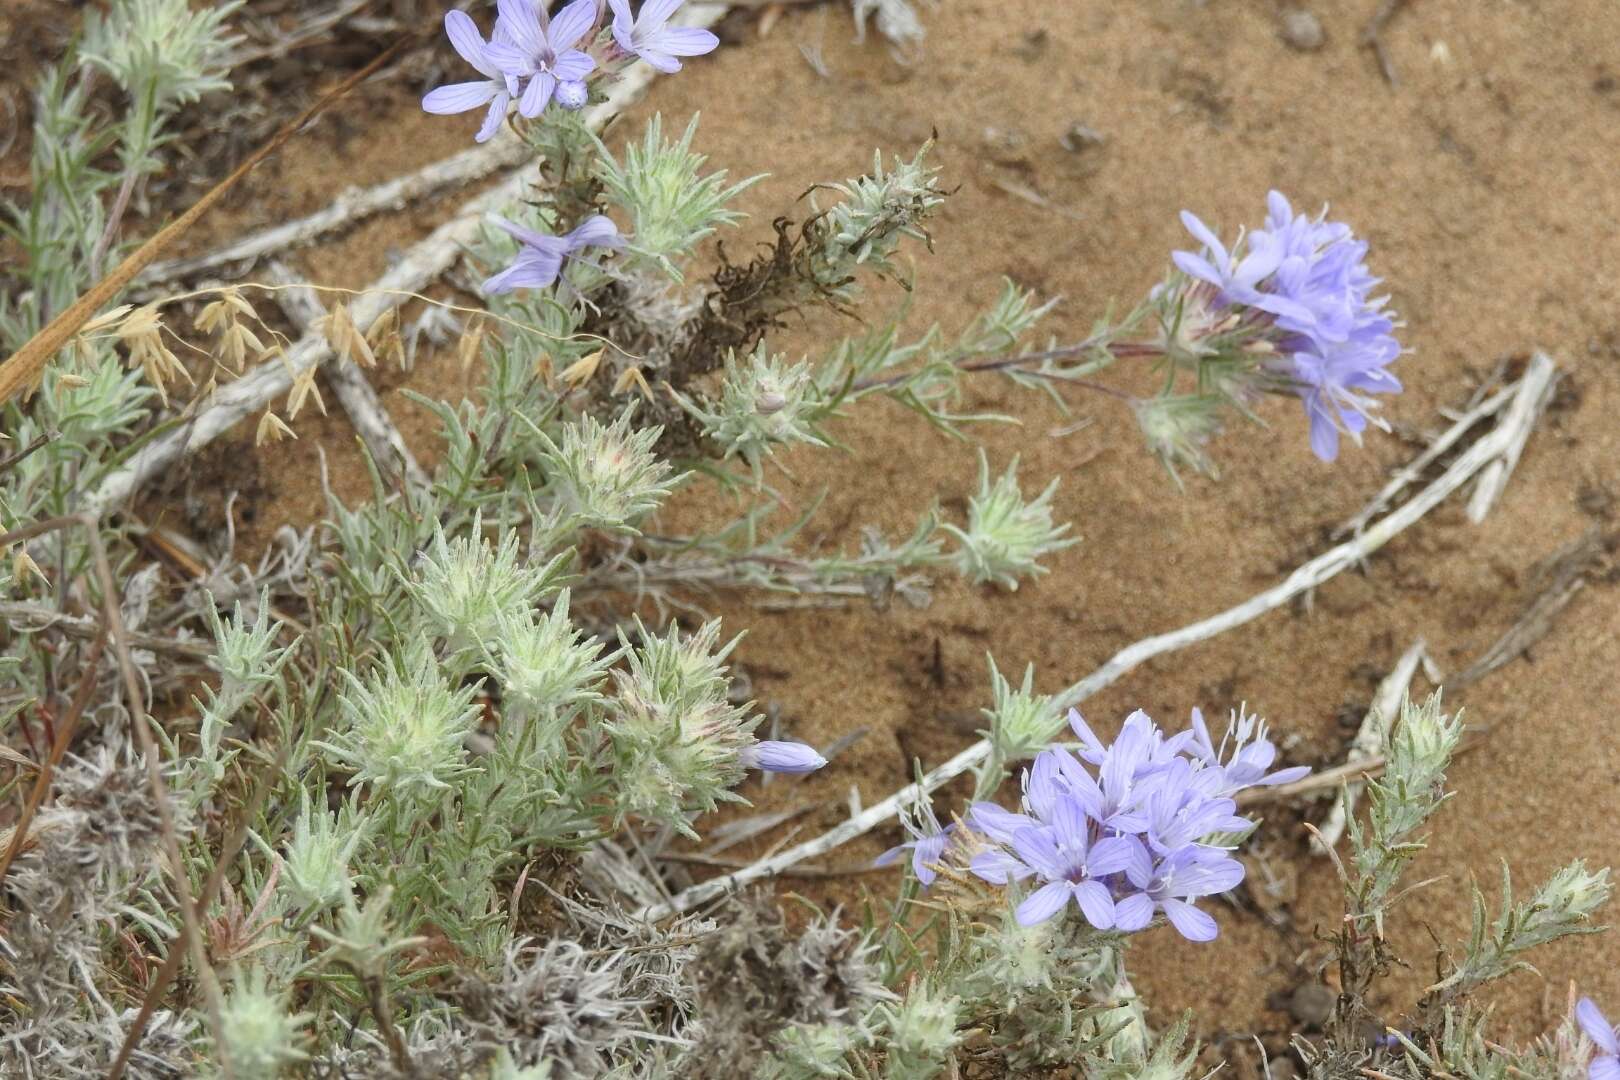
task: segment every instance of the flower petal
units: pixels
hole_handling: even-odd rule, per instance
[[[1143,850],[1140,841],[1131,836],[1113,836],[1099,840],[1091,848],[1086,861],[1087,872],[1095,878],[1127,870],[1137,861],[1137,853]]]
[[[1058,849],[1049,829],[1044,826],[1019,830],[1013,837],[1013,849],[1024,863],[1034,868],[1037,873],[1048,880],[1065,878],[1068,868]]]
[[[519,48],[532,56],[541,53],[546,43],[542,37],[539,17],[531,0],[497,0],[498,24]]]
[[[1215,234],[1197,217],[1190,212],[1183,210],[1180,215],[1180,219],[1187,230],[1215,256],[1215,262],[1223,268],[1229,265],[1230,259],[1227,250]]]
[[[1073,895],[1087,921],[1094,927],[1101,930],[1111,929],[1115,924],[1115,906],[1107,888],[1098,881],[1088,880],[1074,886]]]
[[[692,27],[667,27],[646,38],[645,47],[674,56],[685,57],[703,55],[715,50],[720,43],[718,37],[709,30]]]
[[[739,753],[739,762],[746,768],[756,768],[764,771],[792,774],[803,774],[815,771],[827,765],[826,759],[812,747],[802,742],[763,740]],[[581,244],[574,239],[586,226],[582,225],[564,238],[569,251],[576,250]]]
[[[549,45],[555,52],[560,53],[573,48],[580,39],[590,30],[596,19],[597,11],[597,0],[574,0],[552,19],[547,35]]]
[[[885,867],[894,865],[911,845],[907,843],[889,849],[878,856],[871,864],[875,867]]]
[[[548,252],[526,247],[508,268],[486,280],[481,289],[488,294],[502,294],[521,288],[545,288],[555,283],[561,267],[561,257]]]
[[[452,10],[445,15],[445,30],[453,48],[465,61],[487,76],[494,78],[499,74],[485,54],[485,42],[475,22],[464,11]]]
[[[1594,1058],[1588,1066],[1588,1080],[1620,1080],[1620,1059],[1613,1055],[1601,1055]]]
[[[510,106],[510,95],[503,90],[495,95],[491,102],[484,121],[475,137],[475,141],[481,143],[486,142],[498,132]]]
[[[1279,770],[1257,780],[1255,784],[1261,786],[1281,785],[1295,782],[1309,775],[1312,770],[1307,766],[1297,766]]]
[[[639,21],[644,29],[656,30],[664,25],[680,7],[684,0],[645,0],[639,15]]]
[[[515,45],[511,45],[500,42],[492,42],[485,47],[485,56],[501,74],[517,77],[526,77],[532,74],[535,70],[532,54]]]
[[[613,16],[612,25],[612,34],[617,45],[626,52],[634,52],[633,41],[634,22],[630,10],[628,0],[608,0]]]
[[[1189,940],[1201,942],[1213,940],[1218,936],[1218,927],[1214,919],[1206,913],[1183,901],[1172,899],[1167,899],[1162,902],[1162,907],[1170,921],[1181,935]]]
[[[1015,911],[1015,917],[1020,925],[1026,927],[1037,925],[1048,920],[1061,911],[1068,902],[1073,887],[1068,881],[1056,881],[1045,885],[1019,904]]]
[[[1014,833],[1020,829],[1036,826],[1036,821],[1026,815],[1011,812],[994,803],[980,802],[970,806],[968,817],[974,828],[996,842],[1010,845]]]
[[[569,250],[573,251],[585,246],[592,246],[608,248],[618,248],[624,246],[625,241],[610,218],[599,214],[587,219],[564,237]],[[762,747],[766,745],[804,745],[802,744],[774,744],[760,743]],[[818,768],[826,762],[822,760],[814,767]]]
[[[438,115],[453,115],[479,108],[490,102],[499,92],[499,86],[491,80],[446,85],[432,90],[423,98],[422,105],[424,111]]]
[[[678,59],[666,53],[641,45],[635,50],[637,55],[655,69],[665,74],[675,74],[681,70],[682,64]]]
[[[541,72],[534,75],[525,89],[519,103],[519,113],[528,119],[539,116],[549,103],[556,84],[554,76],[547,72]]]
[[[560,54],[550,68],[559,81],[570,82],[582,81],[596,66],[596,62],[589,54],[576,50],[569,50]]]
[[[1022,880],[1031,876],[1035,871],[1005,851],[995,850],[977,854],[970,861],[969,870],[982,879],[993,884],[1005,885],[1011,880]]]
[[[1135,932],[1144,929],[1151,924],[1155,908],[1153,901],[1144,893],[1134,893],[1116,902],[1114,912],[1114,929],[1124,932]]]
[[[1576,1006],[1574,1015],[1581,1028],[1596,1046],[1608,1054],[1613,1055],[1620,1053],[1620,1040],[1615,1029],[1590,997],[1583,997]]]

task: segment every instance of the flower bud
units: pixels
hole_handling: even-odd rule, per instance
[[[308,1015],[287,1013],[285,996],[268,989],[262,971],[255,970],[240,978],[222,1003],[220,1033],[225,1043],[223,1057],[229,1064],[234,1075],[249,1080],[275,1080],[286,1067],[307,1058],[299,1048],[304,1033],[300,1030]]]
[[[828,763],[814,748],[804,743],[792,741],[761,741],[740,751],[738,757],[742,767],[780,773],[801,774],[814,772]]]
[[[1016,477],[1018,459],[1015,455],[1006,472],[992,481],[986,455],[980,450],[979,490],[969,501],[966,529],[947,524],[941,527],[956,537],[963,545],[953,558],[960,573],[976,585],[992,581],[1010,590],[1016,590],[1020,577],[1033,577],[1047,572],[1036,560],[1077,543],[1079,539],[1062,537],[1069,525],[1053,526],[1051,502],[1057,486],[1056,478],[1036,499],[1025,502]]]
[[[560,106],[569,110],[577,110],[583,108],[587,103],[589,94],[588,88],[583,80],[565,80],[558,83],[554,92],[554,100]]]

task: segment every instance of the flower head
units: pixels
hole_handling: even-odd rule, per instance
[[[526,80],[518,105],[519,114],[532,119],[542,113],[551,100],[560,83],[581,82],[597,65],[589,54],[574,47],[596,26],[597,0],[574,0],[553,18],[548,17],[544,4],[536,0],[498,0],[499,24],[504,40],[490,44],[486,54],[505,75]]]
[[[1243,234],[1230,252],[1204,223],[1187,211],[1182,223],[1202,246],[1202,252],[1175,251],[1172,261],[1195,284],[1187,290],[1188,308],[1212,313],[1202,322],[1226,331],[1242,325],[1257,334],[1276,355],[1268,370],[1286,380],[1303,402],[1309,420],[1312,450],[1324,461],[1336,458],[1341,432],[1357,439],[1369,422],[1378,423],[1371,394],[1401,392],[1401,382],[1386,369],[1402,354],[1386,298],[1370,295],[1379,282],[1364,264],[1368,244],[1356,238],[1347,224],[1296,214],[1287,199],[1275,190],[1268,195],[1268,214],[1264,227]],[[1230,308],[1234,317],[1217,318]]]
[[[709,30],[686,27],[668,27],[668,21],[680,7],[684,0],[645,0],[638,15],[632,19],[628,0],[608,0],[614,15],[612,26],[613,37],[621,49],[642,59],[661,72],[672,75],[683,67],[679,58],[706,54],[718,47],[719,39]]]
[[[1581,1028],[1597,1047],[1597,1053],[1588,1066],[1589,1080],[1620,1080],[1620,1032],[1610,1023],[1591,998],[1583,997],[1576,1006],[1575,1017]]]
[[[1143,711],[1131,713],[1114,742],[1105,744],[1073,709],[1069,721],[1081,744],[1078,756],[1058,746],[1039,753],[1028,773],[1020,813],[983,801],[972,806],[967,821],[988,847],[972,858],[969,869],[983,880],[1002,885],[1033,879],[1038,886],[1014,909],[1017,921],[1027,927],[1054,917],[1073,900],[1092,927],[1130,932],[1144,929],[1161,913],[1189,940],[1209,940],[1217,934],[1215,921],[1195,906],[1197,898],[1228,891],[1243,879],[1244,867],[1228,854],[1225,837],[1250,832],[1254,823],[1236,815],[1235,792],[1254,784],[1282,782],[1273,777],[1294,775],[1293,769],[1268,774],[1275,752],[1257,721],[1245,715],[1217,750],[1196,712],[1194,729],[1166,735]]]
[[[517,77],[501,71],[491,54],[493,45],[510,43],[499,24],[489,43],[485,42],[475,23],[464,11],[452,10],[445,16],[445,29],[453,47],[461,57],[483,75],[484,79],[446,85],[430,91],[423,100],[424,111],[441,115],[457,114],[488,105],[486,117],[475,138],[480,144],[492,137],[498,129],[519,86]]]
[[[519,226],[503,219],[496,219],[495,224],[520,242],[520,248],[512,264],[483,282],[482,289],[487,294],[502,294],[521,288],[547,288],[557,281],[567,260],[586,247],[619,248],[626,243],[611,220],[603,215],[593,215],[563,237],[551,236]]]

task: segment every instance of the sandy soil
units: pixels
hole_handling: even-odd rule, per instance
[[[1005,276],[1064,300],[1046,329],[1077,339],[1114,297],[1129,302],[1161,276],[1169,249],[1186,244],[1175,213],[1188,207],[1227,233],[1260,217],[1269,186],[1355,223],[1406,320],[1405,394],[1388,409],[1400,432],[1428,431],[1504,357],[1545,347],[1569,374],[1497,512],[1476,528],[1451,504],[1301,606],[1139,670],[1084,706],[1105,732],[1136,706],[1174,724],[1195,704],[1221,715],[1242,700],[1271,719],[1294,761],[1335,764],[1387,666],[1419,635],[1447,673],[1463,669],[1512,625],[1536,594],[1535,566],[1591,529],[1613,531],[1620,368],[1620,9],[1610,0],[1432,0],[1409,4],[1385,31],[1395,86],[1356,39],[1377,0],[1319,1],[1327,44],[1311,53],[1285,45],[1269,1],[952,0],[931,16],[924,58],[903,66],[877,40],[855,46],[842,9],[791,10],[760,40],[753,19],[732,22],[732,46],[665,81],[617,127],[621,139],[655,111],[679,121],[702,109],[701,145],[718,168],[773,174],[743,200],[754,217],[729,244],[756,242],[809,184],[860,171],[876,146],[907,153],[936,129],[947,184],[961,187],[934,223],[935,256],[919,255],[910,326],[957,328]],[[942,581],[929,609],[764,611],[742,599],[704,602],[747,638],[737,655],[788,734],[822,745],[860,726],[871,733],[820,775],[747,792],[765,808],[817,801],[803,834],[836,823],[851,785],[870,803],[906,781],[912,756],[934,765],[972,740],[956,718],[988,700],[984,653],[1054,689],[1085,674],[1123,645],[1240,602],[1327,545],[1326,532],[1357,509],[1413,446],[1381,434],[1329,467],[1310,456],[1298,407],[1279,400],[1261,410],[1268,427],[1233,430],[1216,447],[1223,480],[1191,479],[1181,494],[1144,451],[1130,416],[1107,399],[1075,399],[1092,426],[1055,438],[1062,417],[1032,397],[986,381],[967,403],[1019,415],[1022,425],[979,430],[994,464],[1021,453],[1029,486],[1062,477],[1056,506],[1085,542],[1051,560],[1051,575],[1012,593]],[[1608,863],[1620,852],[1620,740],[1614,733],[1620,622],[1613,585],[1597,574],[1530,654],[1451,698],[1490,733],[1452,772],[1458,791],[1418,872],[1447,878],[1409,902],[1391,933],[1409,967],[1390,982],[1409,991],[1429,981],[1436,947],[1466,933],[1469,874],[1492,888],[1503,859],[1526,888],[1572,857]],[[1338,912],[1337,884],[1325,862],[1307,858],[1294,812],[1275,814],[1263,841],[1298,896],[1273,916],[1226,907],[1219,943],[1194,948],[1164,929],[1145,936],[1132,955],[1139,986],[1163,1017],[1195,1008],[1201,1034],[1219,1043],[1290,1026],[1267,999],[1308,979]],[[880,404],[839,428],[850,455],[796,455],[772,481],[798,506],[831,486],[814,542],[854,547],[864,524],[900,533],[933,498],[957,516],[974,481],[973,451]],[[324,123],[261,171],[197,246],[321,205],[346,184],[376,181],[460,149],[471,124],[421,117],[397,81],[367,89],[343,125]],[[299,419],[300,442],[253,453],[248,434],[206,455],[151,513],[182,514],[191,494],[224,484],[241,488],[250,539],[319,513],[316,446],[325,446],[339,492],[363,491],[346,422]],[[1533,1033],[1570,979],[1598,998],[1620,1002],[1620,936],[1551,948],[1496,993],[1512,1032]],[[324,284],[362,286],[445,211],[438,202],[372,223],[295,261]],[[460,392],[452,357],[426,359],[408,381],[425,392]],[[424,457],[433,450],[422,416],[391,389],[384,396]],[[725,504],[696,491],[668,516],[671,528],[714,516]],[[854,901],[862,884],[793,883],[818,900]],[[867,859],[896,839],[892,829],[853,845],[834,860]],[[787,349],[811,351],[835,326],[814,324],[789,335]],[[1060,140],[1078,122],[1106,139],[1074,154]],[[800,49],[818,50],[829,77],[814,72]]]

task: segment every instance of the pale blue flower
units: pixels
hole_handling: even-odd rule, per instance
[[[939,863],[947,847],[956,824],[941,826],[931,806],[924,796],[914,814],[915,820],[902,814],[902,824],[912,839],[885,851],[874,862],[873,866],[884,867],[895,864],[908,849],[912,854],[911,862],[914,873],[924,887],[931,886],[938,876],[935,866]]]
[[[445,15],[445,29],[453,47],[463,59],[484,75],[485,79],[447,85],[432,90],[424,98],[422,104],[425,111],[440,115],[458,114],[488,105],[484,122],[475,136],[477,142],[485,142],[495,134],[506,114],[511,101],[518,92],[518,79],[501,71],[490,54],[491,47],[502,42],[504,36],[498,26],[491,42],[486,43],[473,20],[462,11],[452,10]]]
[[[1115,924],[1117,929],[1129,932],[1147,928],[1156,912],[1161,912],[1183,937],[1198,942],[1210,941],[1219,935],[1215,919],[1192,904],[1196,899],[1225,892],[1237,886],[1245,876],[1242,864],[1216,849],[1192,845],[1181,848],[1155,862],[1138,843],[1125,869],[1125,877],[1137,890],[1122,896],[1115,905]]]
[[[567,260],[586,247],[617,248],[627,243],[611,220],[603,215],[593,215],[565,236],[552,236],[519,226],[503,219],[495,219],[495,224],[519,241],[520,248],[512,264],[483,282],[482,289],[486,294],[501,294],[524,288],[547,288],[557,281]]]
[[[575,47],[594,27],[597,17],[597,0],[574,0],[553,18],[548,17],[543,0],[498,0],[499,25],[506,41],[490,43],[486,55],[506,74],[526,81],[517,107],[521,115],[532,118],[540,115],[552,99],[559,83],[583,81],[596,66],[595,58]]]
[[[612,30],[615,41],[624,52],[636,55],[661,72],[672,75],[683,67],[678,58],[706,54],[718,47],[719,39],[710,31],[698,28],[667,26],[668,21],[680,7],[684,0],[645,0],[638,15],[632,19],[628,0],[608,0],[614,15]]]

